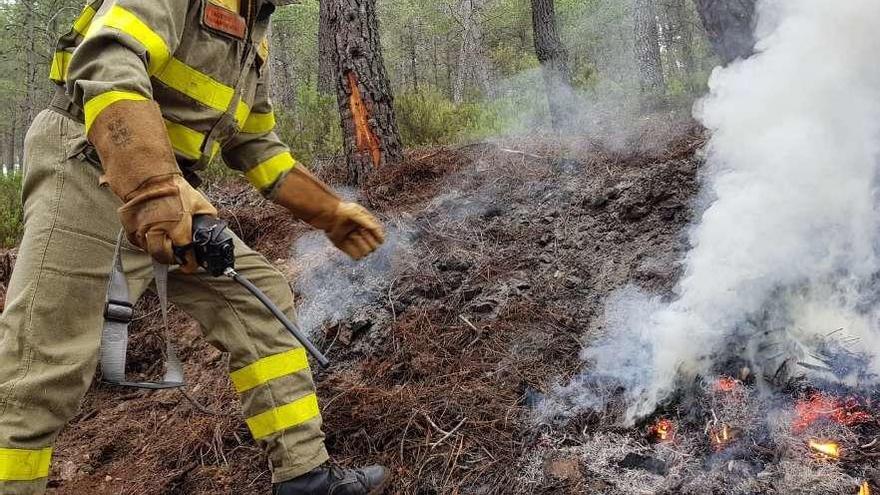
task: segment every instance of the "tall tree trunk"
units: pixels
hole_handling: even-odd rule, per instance
[[[452,90],[453,101],[457,103],[464,101],[467,89],[472,85],[482,92],[488,92],[489,86],[488,62],[483,55],[482,44],[482,25],[480,16],[485,0],[459,0],[456,17],[462,27],[461,42],[458,57],[458,66]]]
[[[332,94],[335,90],[335,70],[333,57],[333,53],[335,49],[335,34],[333,29],[330,11],[332,0],[319,0],[319,22],[318,45],[318,77],[317,84],[319,92],[325,94]]]
[[[417,41],[415,31],[414,21],[410,21],[408,28],[409,32],[408,43],[408,52],[411,77],[414,92],[419,92],[419,82],[417,56]]]
[[[716,53],[725,65],[739,58],[746,58],[753,53],[755,41],[754,34],[755,0],[694,0],[709,39]]]
[[[689,91],[694,92],[697,88],[696,78],[694,76],[695,67],[694,58],[694,37],[693,22],[691,22],[693,15],[686,0],[672,0],[670,7],[670,14],[675,24],[675,30],[677,37],[677,46],[678,58],[680,65],[680,72]]]
[[[659,36],[655,0],[635,0],[634,9],[635,41],[634,45],[640,78],[640,87],[642,94],[650,96],[659,97],[665,93],[665,83],[660,52]]]
[[[375,0],[328,0],[331,5],[329,14],[334,36],[333,58],[336,77],[336,91],[340,111],[350,183],[362,185],[376,168],[396,164],[402,160],[402,147],[393,106],[393,97],[384,65],[379,36],[378,21],[375,8]]]
[[[571,74],[568,63],[568,55],[559,35],[554,4],[554,0],[531,0],[535,52],[542,67],[553,128],[557,130],[562,129],[569,119],[571,104]]]

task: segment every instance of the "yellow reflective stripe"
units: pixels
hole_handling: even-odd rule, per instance
[[[91,5],[87,5],[79,16],[75,21],[73,26],[73,30],[83,37],[87,31],[97,12]]]
[[[177,123],[165,120],[165,124],[171,144],[175,151],[190,159],[197,160],[202,156],[202,148],[205,138],[204,134]],[[213,159],[220,150],[220,143],[214,142],[212,148],[211,158]]]
[[[148,99],[139,93],[124,91],[108,91],[92,98],[85,103],[84,107],[86,135],[88,133],[96,118],[109,106],[117,102],[125,100],[143,101]]]
[[[254,438],[259,439],[264,438],[270,435],[302,424],[319,416],[320,412],[315,394],[309,394],[293,402],[270,410],[246,419],[247,424]]]
[[[213,109],[224,112],[228,109],[234,96],[234,89],[221,83],[176,59],[172,58],[162,70],[154,75],[157,79],[168,86]]]
[[[276,182],[281,175],[294,167],[296,162],[289,152],[284,152],[269,159],[259,164],[245,173],[249,181],[258,189],[262,190],[267,188]]]
[[[48,476],[53,449],[51,447],[38,450],[10,449],[0,448],[0,481],[30,481],[46,477]]]
[[[57,82],[66,82],[68,71],[73,54],[65,51],[59,51],[54,54],[50,70],[50,79]]]
[[[276,122],[274,112],[267,113],[251,113],[242,128],[242,132],[254,134],[262,134],[270,132],[275,128]]]
[[[239,100],[235,115],[236,121],[239,127],[242,128],[251,115],[251,111],[250,107],[245,101]]]
[[[134,14],[115,4],[107,13],[95,20],[88,29],[85,38],[93,37],[102,27],[113,28],[127,34],[144,46],[149,55],[149,64],[148,69],[150,74],[154,74],[163,68],[172,56],[164,39],[154,31]]]
[[[306,352],[302,347],[282,353],[273,355],[259,360],[230,374],[232,382],[237,392],[241,393],[264,384],[272,380],[298,372],[309,368]]]
[[[201,155],[201,148],[205,137],[204,134],[177,123],[171,122],[166,120],[165,123],[172,146],[176,151],[191,159],[198,159]]]

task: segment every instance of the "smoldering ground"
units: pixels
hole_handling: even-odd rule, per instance
[[[781,340],[796,339],[808,348],[842,326],[854,351],[870,354],[869,371],[876,372],[878,324],[874,278],[878,271],[878,208],[875,179],[880,151],[880,69],[872,60],[880,45],[875,33],[880,24],[880,5],[869,0],[833,4],[819,0],[766,0],[759,3],[756,55],[713,72],[709,95],[696,106],[695,114],[712,133],[706,151],[702,214],[689,233],[691,248],[682,260],[683,275],[669,300],[630,288],[612,297],[606,313],[606,335],[587,343],[582,356],[590,370],[558,389],[544,412],[574,414],[608,404],[610,390],[622,391],[627,410],[619,419],[628,425],[651,412],[673,392],[680,378],[710,373],[728,338]],[[773,322],[771,332],[754,321]]]

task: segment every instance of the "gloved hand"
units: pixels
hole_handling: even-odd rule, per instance
[[[165,264],[174,264],[173,246],[184,247],[192,243],[192,216],[202,214],[217,216],[217,211],[204,197],[184,180],[176,162],[159,107],[155,102],[147,100],[123,100],[111,104],[95,117],[88,133],[89,139],[98,151],[105,174],[103,179],[125,204],[117,211],[130,242],[148,252],[155,260]],[[183,265],[184,272],[193,272],[198,268],[193,257]]]
[[[361,259],[376,250],[384,241],[384,231],[374,216],[359,204],[347,202],[340,202],[334,212],[326,218],[313,220],[312,224],[325,231],[327,236],[335,246],[354,259]]]
[[[270,196],[274,201],[290,210],[296,217],[325,232],[332,243],[338,248],[354,259],[362,259],[377,249],[385,240],[384,230],[375,217],[364,208],[356,203],[344,202],[325,184],[313,176],[304,166],[297,164],[295,168],[288,173],[274,189]]]
[[[129,195],[129,200],[118,211],[124,229],[131,243],[143,249],[161,264],[175,264],[174,247],[186,247],[192,243],[192,220],[194,215],[204,215],[217,216],[217,211],[204,196],[196,190],[179,174],[151,179]],[[180,268],[186,273],[193,273],[199,268],[192,253]]]

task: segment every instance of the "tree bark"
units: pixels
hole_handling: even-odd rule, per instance
[[[560,130],[568,123],[571,104],[571,74],[568,63],[568,54],[559,36],[555,8],[553,0],[531,0],[535,53],[542,66],[553,129]]]
[[[747,58],[753,53],[755,41],[754,36],[755,0],[694,0],[710,42],[725,66],[738,58]]]
[[[333,56],[335,45],[334,34],[330,12],[332,0],[319,0],[319,7],[318,59],[318,74],[317,85],[319,93],[328,94],[332,94],[335,90],[335,70]]]
[[[654,0],[635,0],[634,7],[635,42],[634,44],[640,79],[640,88],[643,95],[659,97],[665,93],[665,84],[660,53],[659,33],[658,29],[656,7]]]
[[[349,181],[353,184],[362,185],[377,168],[398,163],[402,160],[402,148],[393,107],[393,97],[383,61],[375,5],[375,0],[328,0],[331,6],[329,14],[334,43],[333,56],[336,89],[349,171]]]
[[[472,85],[482,92],[488,92],[489,82],[488,63],[483,54],[482,45],[483,28],[480,17],[485,0],[459,0],[456,16],[458,21],[462,28],[461,43],[459,51],[457,72],[452,89],[452,95],[454,103],[460,103],[464,101],[467,89]]]

